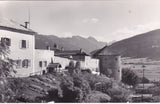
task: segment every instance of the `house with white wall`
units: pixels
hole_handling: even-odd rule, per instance
[[[53,59],[54,61],[54,51],[49,49],[48,50],[36,49],[35,52],[35,72],[32,74],[41,74],[46,73],[47,69],[46,71],[48,65],[49,65],[50,62],[51,64],[51,59],[54,63]]]
[[[28,29],[26,25],[24,26],[15,22],[15,21],[10,20],[1,18],[0,21],[0,42],[5,42],[6,45],[8,45],[10,52],[8,56],[11,59],[15,61],[15,65],[13,67],[16,71],[17,73],[13,76],[20,77],[24,77],[36,74],[42,74],[43,71],[47,69],[46,68],[51,61],[51,59],[54,59],[54,51],[47,48],[46,49],[46,50],[35,49],[35,35],[39,35],[38,34],[30,29]]]
[[[35,59],[34,61],[35,53],[35,36],[33,36],[37,33],[29,29],[23,27],[19,24],[11,20],[4,19],[0,19],[0,40],[1,42],[5,42],[9,47],[10,52],[9,57],[15,61],[17,65],[13,67],[15,68],[17,72],[16,76],[28,76],[30,72],[35,72],[35,66],[34,68]]]

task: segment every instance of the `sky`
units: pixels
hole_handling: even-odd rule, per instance
[[[30,28],[35,31],[41,34],[48,35],[55,35],[61,37],[69,37],[77,35],[84,37],[88,37],[91,36],[97,39],[97,40],[107,42],[116,41],[131,37],[138,34],[150,31],[156,29],[160,29],[160,0],[87,0],[89,1],[81,0],[62,0],[58,1],[58,0],[52,1],[0,1],[0,17],[11,19],[18,22],[22,24],[26,21],[28,21],[30,16]]]

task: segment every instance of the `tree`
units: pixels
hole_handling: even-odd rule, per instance
[[[123,69],[122,72],[122,82],[126,84],[134,86],[139,83],[140,79],[132,70],[128,69]]]
[[[75,69],[75,65],[73,61],[70,61],[69,64],[68,68],[68,72],[71,74],[73,74],[75,70],[73,69]]]
[[[77,61],[75,67],[75,71],[76,73],[80,73],[81,71],[81,65],[80,61]]]
[[[14,61],[12,59],[8,58],[8,55],[10,51],[9,48],[5,43],[1,42],[0,43],[0,77],[6,77],[11,76],[11,72],[12,72],[16,73],[15,72],[13,69]]]

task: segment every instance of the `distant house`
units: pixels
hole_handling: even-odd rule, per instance
[[[92,57],[98,58],[100,62],[99,61],[100,73],[104,74],[109,77],[111,77],[118,81],[121,81],[121,72],[122,74],[121,69],[121,58],[120,53],[119,53],[115,50],[111,49],[107,46],[104,47],[104,48],[97,50],[93,52],[92,53]]]
[[[65,50],[57,52],[55,52],[55,56],[63,57],[64,58],[72,58],[73,60],[84,61],[86,56],[89,56],[89,54],[83,51],[82,50],[82,49],[78,50]]]
[[[81,49],[79,50],[65,50],[57,52],[55,52],[55,56],[66,58],[71,59],[77,61],[79,61],[81,65],[81,68],[84,69],[91,69],[93,71],[97,71],[99,68],[99,59],[95,59],[90,56],[91,55],[85,52]]]

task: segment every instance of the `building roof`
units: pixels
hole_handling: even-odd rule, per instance
[[[101,55],[121,55],[119,54],[121,53],[116,50],[112,49],[108,46],[106,44],[106,46],[100,49],[96,50],[92,52],[91,52],[93,57],[95,57]]]
[[[47,66],[49,67],[56,68],[61,68],[61,64],[59,63],[51,63]]]
[[[8,20],[10,19],[0,17],[0,29],[2,30],[6,30],[14,32],[17,32],[27,34],[33,35],[37,33],[32,30],[28,28],[25,28],[23,25],[16,22],[12,20]]]
[[[89,56],[89,54],[88,54],[80,49],[81,50],[66,50],[60,51],[55,53],[56,56],[69,56],[80,55]]]

